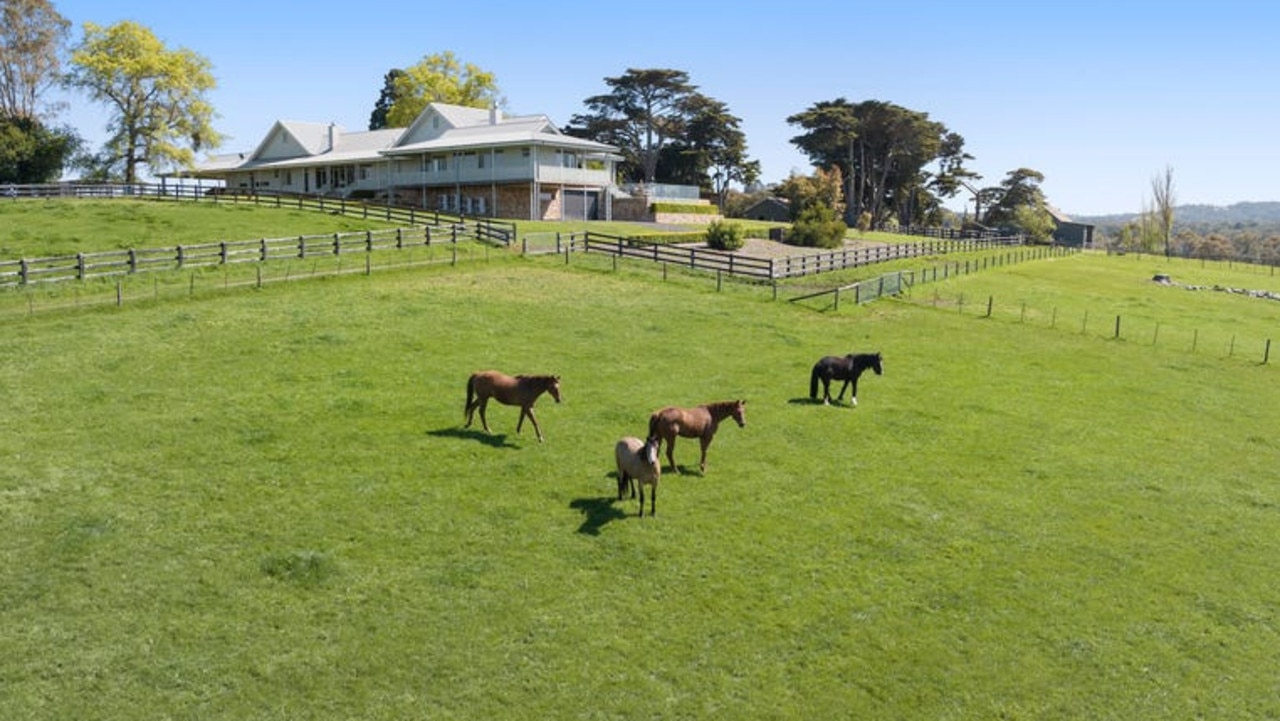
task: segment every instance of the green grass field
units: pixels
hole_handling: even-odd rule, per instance
[[[1270,301],[1165,289],[1148,281],[1163,262],[1085,255],[1011,266],[913,289],[910,298],[825,312],[771,298],[768,291],[673,274],[666,283],[649,267],[497,255],[486,260],[13,318],[0,351],[0,387],[7,404],[0,441],[0,717],[17,719],[862,718],[1014,719],[1277,718],[1280,514],[1277,368],[1272,364],[1065,327],[1069,308],[1147,308],[1171,328],[1200,319],[1264,334],[1278,316]],[[682,439],[675,452],[686,474],[663,474],[655,518],[637,518],[635,500],[614,501],[612,445],[620,435],[642,435],[648,413],[661,405],[747,398],[747,428],[722,427],[699,476],[696,445]],[[466,375],[481,368],[562,375],[564,402],[537,404],[546,443],[515,433],[516,408],[490,406],[491,435],[461,428]],[[857,409],[808,402],[808,369],[821,354],[881,350],[886,374],[862,378]],[[1062,305],[1062,325],[946,305],[957,294],[1038,299],[1034,307]],[[1262,286],[1266,275],[1206,268],[1243,287]]]

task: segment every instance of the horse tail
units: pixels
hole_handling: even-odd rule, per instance
[[[474,374],[469,377],[466,388],[466,402],[464,408],[464,414],[468,412],[471,408],[475,394],[475,386],[476,378]]]
[[[649,421],[649,427],[648,438],[658,438],[658,427],[660,420],[660,412],[655,412],[651,414]]]
[[[813,367],[811,374],[810,387],[809,391],[811,399],[816,399],[818,394],[818,386],[821,363],[817,363]]]

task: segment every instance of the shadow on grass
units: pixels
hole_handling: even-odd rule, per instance
[[[597,497],[595,498],[579,498],[570,502],[570,508],[580,511],[584,517],[582,524],[578,527],[578,533],[595,536],[600,534],[602,527],[611,521],[624,519],[627,515],[622,509],[615,507],[616,498],[610,497]]]
[[[442,429],[427,431],[427,434],[434,437],[473,440],[494,447],[501,447],[514,448],[515,446],[508,444],[506,434],[491,434],[480,430],[451,427]]]
[[[790,398],[788,403],[792,405],[813,405],[820,406],[824,405],[821,399],[813,399],[806,397]],[[829,405],[837,407],[853,407],[845,401],[837,401],[833,400]]]

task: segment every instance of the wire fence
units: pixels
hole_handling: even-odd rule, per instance
[[[1237,358],[1267,364],[1271,356],[1272,339],[1261,334],[1243,335],[1229,327],[1219,324],[1207,324],[1200,326],[1184,321],[1175,322],[1163,321],[1148,314],[1113,312],[1095,307],[1067,306],[1036,306],[1024,301],[998,298],[994,295],[944,291],[941,286],[935,286],[931,292],[913,294],[907,297],[911,302],[975,318],[1071,332],[1106,340],[1134,343],[1195,353],[1214,354],[1224,358]]]

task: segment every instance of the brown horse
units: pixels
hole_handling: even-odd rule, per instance
[[[690,409],[675,407],[667,407],[653,413],[650,418],[649,436],[659,438],[667,444],[667,457],[673,471],[679,474],[679,469],[674,460],[673,449],[677,436],[700,439],[701,448],[700,470],[705,474],[707,451],[721,420],[731,417],[741,427],[745,427],[744,409],[745,399],[704,404]]]
[[[492,398],[506,405],[517,405],[521,407],[517,428],[519,434],[526,416],[532,421],[539,442],[543,442],[543,436],[533,410],[534,403],[543,392],[549,392],[557,404],[561,402],[559,376],[549,375],[524,375],[510,376],[495,370],[473,372],[467,383],[465,412],[466,420],[464,428],[471,427],[474,411],[478,408],[484,431],[490,432],[486,417],[487,402]]]

